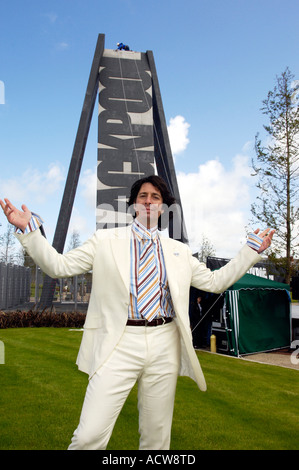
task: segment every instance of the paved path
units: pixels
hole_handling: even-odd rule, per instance
[[[295,369],[299,371],[299,348],[295,351],[289,352],[278,352],[260,353],[244,356],[241,359],[246,360],[253,361],[268,364],[280,366]],[[296,353],[298,355],[296,358]],[[296,364],[293,363],[296,362]]]

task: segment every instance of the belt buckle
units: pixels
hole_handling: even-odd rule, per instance
[[[160,317],[162,318],[162,324],[165,324],[166,322],[166,320],[164,316]]]

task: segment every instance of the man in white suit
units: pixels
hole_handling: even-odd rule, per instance
[[[89,381],[78,427],[75,431],[69,449],[105,449],[120,411],[132,387],[138,382],[139,432],[140,438],[139,449],[169,449],[175,392],[178,374],[191,377],[202,391],[206,391],[206,382],[193,347],[188,312],[190,286],[209,292],[221,293],[245,274],[247,270],[261,259],[260,255],[271,243],[274,231],[266,230],[258,235],[259,230],[250,235],[248,242],[228,264],[213,273],[195,258],[187,245],[169,238],[160,238],[157,228],[162,212],[173,204],[174,200],[163,180],[157,176],[150,176],[136,182],[132,187],[129,205],[133,206],[136,217],[132,225],[124,228],[99,230],[87,242],[65,254],[58,254],[37,229],[42,221],[24,205],[20,211],[8,200],[0,201],[1,206],[9,222],[17,228],[16,236],[28,253],[46,274],[54,278],[73,276],[92,270],[93,274],[92,290],[77,362],[79,369],[89,374]],[[152,285],[148,287],[146,283],[151,281]]]

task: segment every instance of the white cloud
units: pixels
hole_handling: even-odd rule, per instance
[[[64,51],[68,49],[69,49],[69,44],[65,42],[62,41],[62,42],[57,43],[56,45],[56,49],[60,51]]]
[[[250,192],[252,184],[251,172],[248,155],[252,148],[252,142],[246,142],[242,149],[241,153],[233,157],[231,169],[226,169],[218,159],[208,161],[198,167],[197,173],[190,173],[178,172],[177,177],[187,233],[191,249],[195,252],[199,248],[203,234],[213,245],[217,255],[221,257],[233,257],[245,240],[245,227],[249,222],[251,201]],[[188,135],[190,125],[186,121],[183,116],[179,115],[169,121],[168,132],[173,155],[177,155],[185,150],[189,142]]]
[[[251,202],[250,193],[250,169],[247,156],[237,155],[232,161],[232,167],[226,170],[219,160],[211,160],[199,166],[197,173],[189,173],[179,172],[177,176],[187,232],[191,248],[194,252],[198,250],[203,234],[214,246],[217,256],[224,257],[233,257],[245,241],[245,227],[248,223]]]
[[[57,191],[61,187],[61,183],[65,180],[64,171],[60,165],[52,163],[46,171],[42,172],[37,169],[28,168],[23,174],[14,178],[7,179],[0,181],[1,189],[1,193],[4,195],[14,203],[24,203],[33,199],[39,203],[44,202],[49,196]]]
[[[56,13],[51,12],[43,15],[49,20],[49,23],[54,24],[56,21],[58,17]]]
[[[1,199],[8,198],[16,207],[20,208],[21,204],[25,204],[29,209],[39,214],[45,222],[45,228],[47,237],[50,241],[54,233],[62,197],[62,193],[64,189],[65,175],[64,168],[58,163],[51,163],[44,172],[38,169],[28,168],[22,173],[13,177],[0,179]],[[5,225],[2,218],[0,222]]]
[[[74,206],[72,211],[68,233],[69,237],[73,230],[79,231],[80,241],[83,242],[95,233],[96,225],[96,170],[87,169],[82,172],[79,181]]]
[[[81,194],[87,206],[90,208],[96,209],[96,192],[97,178],[96,169],[92,170],[88,169],[83,172],[83,173],[80,180]]]
[[[179,154],[183,152],[186,148],[189,142],[188,135],[190,124],[188,124],[183,116],[177,115],[176,117],[170,118],[170,122],[168,128],[168,133],[172,152],[174,156]]]
[[[90,231],[89,227],[91,221],[89,220],[85,217],[85,213],[83,213],[76,207],[74,207],[72,211],[69,227],[68,231],[68,235],[72,235],[70,234],[75,230],[79,232],[79,235],[82,243],[83,242],[85,241],[85,235],[87,232],[89,237],[90,235]],[[83,234],[83,239],[81,239],[81,238]]]

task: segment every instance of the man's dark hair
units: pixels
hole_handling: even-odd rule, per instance
[[[131,190],[130,197],[128,201],[129,209],[130,207],[131,212],[135,212],[132,209],[133,205],[136,201],[139,192],[142,185],[146,183],[150,183],[151,184],[160,191],[163,200],[163,204],[169,207],[176,202],[168,187],[165,182],[160,176],[155,175],[151,175],[138,180],[132,185]],[[159,217],[158,228],[161,229],[161,217]],[[132,213],[133,217],[137,217],[135,213]],[[172,213],[170,213],[168,217],[172,217]]]

